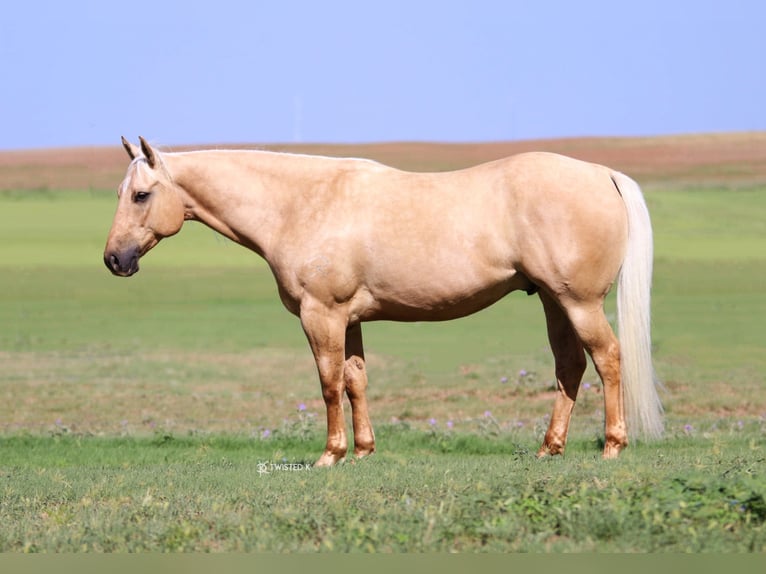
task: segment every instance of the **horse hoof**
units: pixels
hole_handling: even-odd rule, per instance
[[[325,452],[316,462],[313,466],[316,467],[331,467],[337,464],[342,463],[345,459],[345,455],[337,455],[329,452]]]
[[[354,455],[356,459],[359,459],[367,457],[375,453],[375,448],[373,447],[374,448],[355,449],[354,451]]]
[[[624,445],[615,444],[611,444],[607,443],[604,448],[602,456],[604,460],[616,459],[621,451],[624,447]]]
[[[563,446],[543,444],[538,451],[536,455],[538,459],[548,456],[564,455],[564,448]]]

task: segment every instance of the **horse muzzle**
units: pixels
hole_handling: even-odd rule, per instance
[[[115,275],[124,277],[128,277],[138,272],[139,268],[138,262],[140,257],[140,253],[139,248],[135,247],[121,252],[117,251],[105,251],[104,256],[104,262],[107,268]]]

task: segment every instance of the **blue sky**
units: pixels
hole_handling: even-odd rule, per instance
[[[116,144],[123,133],[134,141],[139,134],[159,144],[420,141],[479,141],[603,135],[646,135],[719,131],[766,130],[766,1],[693,1],[643,0],[639,2],[468,0],[299,1],[295,0],[209,1],[30,1],[5,3],[0,21],[0,149]]]

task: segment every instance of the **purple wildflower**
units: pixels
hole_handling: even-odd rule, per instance
[[[270,437],[271,433],[270,429],[264,429],[261,434],[261,438],[265,439]]]
[[[299,412],[302,412],[306,410],[306,406],[305,403],[300,403],[297,408]]]
[[[503,384],[508,382],[508,377],[504,376],[502,378],[501,376],[500,382],[503,383]]]
[[[435,418],[429,418],[428,423],[430,424],[428,425],[434,426],[438,423],[437,422]]]
[[[525,369],[521,369],[519,372],[519,377],[525,377],[528,375],[528,371]]]
[[[448,420],[447,423],[446,422],[448,428],[452,429],[453,427],[453,422],[452,420]]]
[[[488,418],[492,416],[492,415],[491,411],[487,410],[484,412],[484,416]]]
[[[591,388],[591,384],[586,382],[586,383],[583,384],[582,387],[584,390],[589,390]]]

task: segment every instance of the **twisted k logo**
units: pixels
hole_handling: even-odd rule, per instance
[[[284,462],[280,463],[259,461],[257,464],[257,471],[260,476],[267,474],[270,474],[275,471],[304,471],[311,470],[312,466],[306,463],[294,463]]]

